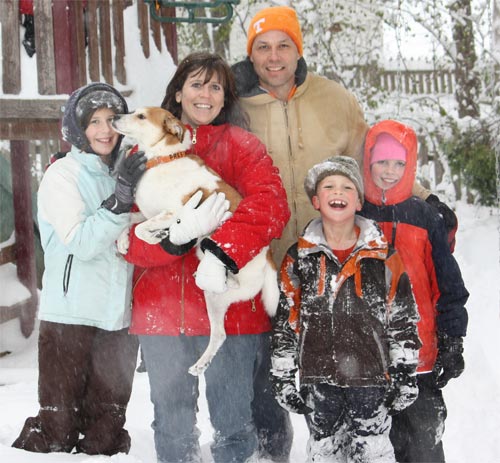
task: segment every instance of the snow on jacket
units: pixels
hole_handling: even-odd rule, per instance
[[[132,268],[118,253],[115,242],[120,234],[129,224],[129,214],[116,215],[101,207],[101,203],[114,192],[115,179],[111,177],[108,166],[96,155],[84,152],[73,145],[70,153],[50,166],[43,176],[38,193],[38,217],[45,264],[38,317],[42,320],[61,323],[92,326],[111,331],[126,328],[130,321],[130,303]]]
[[[417,140],[414,132],[396,121],[387,120],[374,125],[367,134],[365,146],[364,170],[365,200],[361,215],[377,221],[388,240],[400,254],[412,284],[421,319],[418,325],[419,335],[423,345],[420,351],[418,372],[427,372],[432,370],[437,356],[437,332],[441,331],[451,336],[465,336],[468,318],[465,306],[468,296],[458,265],[450,251],[443,219],[434,208],[421,199],[412,195],[412,186],[415,179],[417,164]],[[407,161],[404,173],[399,183],[385,192],[373,183],[370,171],[370,162],[371,150],[378,135],[383,132],[393,135],[407,149]]]
[[[366,386],[387,384],[389,365],[411,371],[416,368],[420,343],[417,334],[416,323],[418,315],[410,284],[399,255],[387,242],[374,222],[358,216],[355,223],[361,231],[352,253],[342,264],[329,247],[323,233],[321,219],[314,219],[307,227],[299,241],[289,249],[281,268],[281,297],[273,331],[272,350],[273,371],[293,371],[298,367],[301,383],[328,383],[340,386]]]
[[[273,244],[273,254],[279,266],[289,246],[295,242],[309,221],[317,215],[303,189],[303,181],[309,168],[331,156],[340,155],[351,156],[361,163],[364,137],[368,127],[356,98],[339,83],[307,72],[305,60],[300,58],[296,76],[297,89],[292,98],[287,102],[280,101],[264,91],[259,85],[259,81],[252,64],[248,59],[233,66],[241,103],[250,116],[251,129],[267,147],[269,154],[280,171],[287,194],[291,211],[291,218],[283,234],[282,239]]]
[[[264,146],[255,136],[235,126],[225,124],[218,126],[201,126],[194,131],[196,141],[191,150],[203,159],[205,163],[238,191],[243,198],[232,217],[213,233],[209,241],[211,248],[217,248],[217,255],[223,255],[225,263],[232,262],[236,271],[245,265],[275,238],[279,238],[289,216],[286,195],[277,169],[268,155]],[[209,335],[210,331],[203,293],[195,284],[194,275],[199,262],[193,249],[181,256],[170,255],[159,245],[150,245],[138,239],[131,230],[129,250],[125,258],[136,265],[131,332],[138,334],[157,335]],[[226,314],[225,329],[228,334],[255,334],[271,330],[270,321],[263,307],[259,294],[254,300],[232,304]]]

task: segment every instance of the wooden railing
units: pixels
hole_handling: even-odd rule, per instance
[[[455,80],[454,72],[450,70],[385,70],[368,66],[360,66],[353,68],[347,68],[346,71],[352,76],[350,82],[345,82],[350,87],[354,88],[367,83],[380,90],[385,91],[403,94],[454,94]]]
[[[0,140],[9,140],[12,177],[12,189],[16,244],[0,253],[0,261],[11,262],[15,261],[18,278],[32,294],[29,300],[14,307],[0,307],[0,323],[13,317],[19,317],[21,321],[21,331],[27,337],[32,333],[37,305],[37,294],[31,192],[37,189],[38,178],[30,173],[34,162],[43,170],[50,154],[61,149],[60,130],[59,126],[63,107],[69,93],[91,81],[104,81],[112,85],[127,85],[125,62],[127,31],[124,26],[124,11],[128,8],[137,8],[137,23],[143,54],[147,59],[155,45],[160,52],[165,45],[176,63],[177,49],[175,26],[150,20],[148,6],[141,0],[32,0],[33,10],[21,13],[33,19],[35,55],[31,59],[36,59],[37,75],[24,76],[21,63],[26,53],[20,40],[25,31],[21,24],[20,0],[0,0],[0,9],[2,56],[0,63],[2,76],[2,91],[6,98],[0,97]],[[23,81],[36,80],[37,91],[33,97],[21,96]],[[162,8],[162,15],[174,15],[176,11]]]
[[[33,11],[38,78],[38,90],[40,95],[66,94],[87,83],[87,74],[91,81],[100,81],[102,76],[106,82],[112,85],[117,81],[124,85],[128,82],[124,65],[125,47],[125,35],[123,13],[126,8],[135,7],[138,11],[138,24],[143,52],[146,59],[150,54],[150,34],[158,50],[162,51],[162,32],[167,47],[174,60],[177,60],[176,51],[175,26],[150,20],[148,7],[143,0],[60,0],[54,2],[45,0],[33,0]],[[3,94],[18,95],[21,90],[21,72],[20,57],[22,52],[20,38],[22,34],[18,0],[1,0],[0,5],[0,17],[2,22]],[[175,14],[172,8],[163,10],[164,15]]]
[[[148,6],[141,0],[33,0],[33,14],[36,52],[32,59],[36,59],[37,65],[37,82],[38,93],[49,98],[14,98],[22,92],[21,57],[25,52],[19,39],[23,34],[18,0],[0,0],[0,15],[2,34],[2,91],[10,98],[0,99],[0,140],[31,140],[54,139],[60,137],[59,122],[62,114],[61,109],[70,93],[77,88],[91,81],[104,81],[112,85],[118,84],[127,85],[127,77],[124,62],[126,53],[125,46],[124,11],[128,8],[137,8],[139,34],[143,53],[146,58],[150,56],[152,45],[160,51],[166,46],[175,62],[177,58],[177,48],[175,26],[171,24],[163,24],[150,19]],[[175,14],[175,9],[164,9],[163,15]]]
[[[415,70],[413,71],[382,71],[380,74],[380,88],[392,92],[399,92],[407,94],[454,94],[455,80],[454,73],[450,71],[421,71]]]

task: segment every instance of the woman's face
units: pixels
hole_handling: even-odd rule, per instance
[[[86,136],[94,153],[102,157],[106,157],[111,154],[117,143],[119,135],[113,128],[111,124],[115,116],[115,112],[108,108],[102,108],[96,110],[90,119],[88,126],[85,131]],[[103,161],[107,163],[109,160],[103,158]]]
[[[218,75],[214,73],[209,81],[205,83],[206,71],[197,70],[189,74],[181,90],[176,93],[176,101],[181,104],[182,110],[181,121],[195,128],[201,125],[210,125],[219,114],[224,105],[224,99],[225,95],[223,86],[219,79]]]

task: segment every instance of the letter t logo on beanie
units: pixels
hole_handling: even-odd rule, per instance
[[[263,30],[261,26],[261,23],[264,23],[266,20],[266,18],[262,18],[254,23],[253,25],[255,32],[256,35],[263,32]]]

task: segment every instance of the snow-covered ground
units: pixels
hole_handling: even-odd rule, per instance
[[[465,341],[466,370],[460,378],[451,381],[444,391],[449,411],[444,441],[448,463],[498,463],[500,459],[500,371],[498,359],[500,336],[500,274],[499,243],[500,217],[498,209],[479,208],[461,203],[457,203],[457,212],[460,222],[455,255],[460,264],[466,285],[471,295],[468,305],[470,321],[468,335]],[[0,462],[9,463],[152,463],[156,461],[151,427],[152,414],[147,377],[145,373],[136,373],[132,397],[127,414],[127,426],[132,438],[132,447],[129,455],[120,454],[112,457],[60,454],[35,454],[11,448],[11,444],[19,432],[26,417],[37,413],[37,381],[36,332],[27,342],[20,337],[16,320],[0,325],[0,351],[12,345],[13,353],[0,359]],[[305,450],[308,433],[302,416],[293,415],[295,434],[291,463],[305,462]],[[200,401],[199,426],[202,431],[201,442],[203,446],[204,462],[211,462],[209,447],[212,431],[205,402]],[[4,289],[11,281],[1,281]]]

